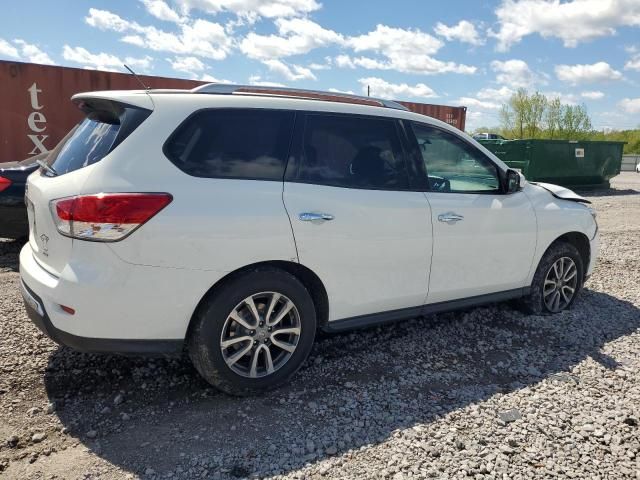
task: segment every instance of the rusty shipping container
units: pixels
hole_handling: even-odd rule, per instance
[[[16,161],[51,150],[64,136],[69,130],[81,120],[82,114],[70,101],[71,96],[80,92],[106,90],[141,89],[137,79],[130,74],[7,61],[0,61],[0,162]],[[407,102],[400,102],[412,111],[440,119],[464,131],[466,108],[435,105]],[[144,84],[152,88],[190,89],[207,82],[189,80],[139,75]]]
[[[402,104],[410,110],[414,112],[441,120],[457,128],[462,131],[465,129],[466,113],[467,108],[463,106],[459,107],[411,102],[399,101],[398,103]]]
[[[50,150],[60,141],[69,130],[81,120],[82,114],[70,101],[71,96],[80,92],[104,90],[141,89],[140,83],[130,74],[6,61],[0,61],[0,162],[15,161]],[[147,76],[139,76],[146,85],[152,88],[167,88],[190,89],[204,83],[197,81]]]

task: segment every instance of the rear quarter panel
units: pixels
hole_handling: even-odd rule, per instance
[[[122,144],[95,166],[95,170],[84,185],[84,193],[111,192],[169,192],[174,200],[158,214],[124,240],[107,244],[124,261],[134,264],[161,267],[228,272],[253,263],[271,260],[298,261],[290,225],[282,199],[283,182],[201,178],[188,175],[172,164],[162,151],[163,144],[179,124],[197,108],[205,108],[211,97],[206,95],[158,96],[153,97],[156,109]]]

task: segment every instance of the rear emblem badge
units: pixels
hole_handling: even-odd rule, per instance
[[[46,256],[48,256],[48,242],[49,238],[47,235],[43,234],[39,236],[42,244],[42,254]]]

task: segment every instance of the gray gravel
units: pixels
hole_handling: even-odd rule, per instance
[[[445,478],[508,479],[541,478],[640,479],[640,193],[640,175],[629,173],[616,178],[617,191],[597,192],[591,197],[599,213],[603,247],[597,270],[572,310],[550,317],[526,316],[505,304],[399,323],[394,326],[321,338],[301,373],[287,387],[257,398],[237,399],[220,394],[202,381],[186,359],[143,359],[79,354],[51,343],[26,320],[18,291],[17,242],[0,241],[0,476],[6,478],[106,478],[348,478]]]

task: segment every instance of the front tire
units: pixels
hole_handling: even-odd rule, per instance
[[[579,252],[574,245],[564,242],[558,242],[550,247],[544,255],[538,266],[531,285],[530,294],[521,300],[521,304],[526,312],[539,315],[548,315],[560,312],[571,307],[582,287],[584,276],[584,265]]]
[[[287,382],[303,364],[311,351],[316,331],[316,312],[311,296],[303,284],[293,275],[275,268],[259,268],[227,281],[213,292],[203,302],[196,313],[188,341],[188,349],[191,360],[198,371],[210,384],[227,393],[241,396],[254,394],[275,388]]]

